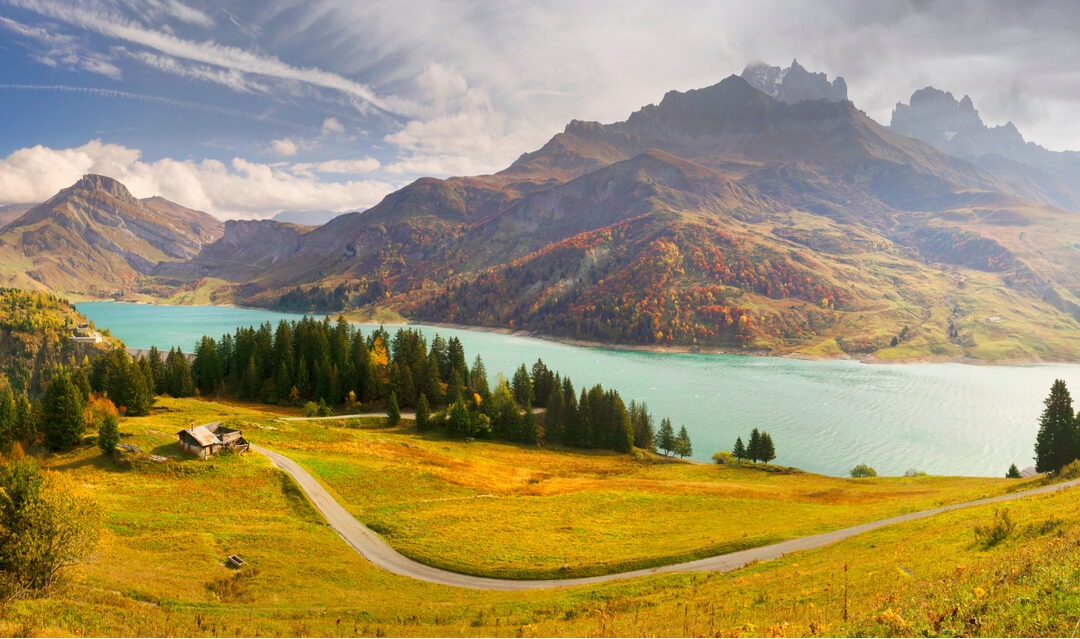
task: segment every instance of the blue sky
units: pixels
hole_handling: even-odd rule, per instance
[[[779,0],[741,3],[608,1],[374,2],[345,0],[218,2],[191,0],[98,0],[94,1],[0,0],[0,203],[40,202],[88,171],[120,178],[139,198],[158,194],[223,217],[265,217],[283,210],[358,210],[418,177],[495,172],[546,141],[572,118],[614,121],[674,90],[708,86],[758,60],[786,66],[794,56],[807,68],[845,77],[855,104],[886,124],[893,105],[927,84],[971,97],[989,124],[1013,120],[1027,137],[1053,149],[1080,148],[1080,131],[1074,115],[1080,103],[1078,12],[1071,3],[786,2]]]

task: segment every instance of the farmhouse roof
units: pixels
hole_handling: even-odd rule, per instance
[[[217,437],[211,429],[218,424],[203,425],[194,427],[181,432],[188,432],[202,447],[207,447],[221,443],[220,439]]]

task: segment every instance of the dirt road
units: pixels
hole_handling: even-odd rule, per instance
[[[392,548],[375,533],[363,525],[331,497],[313,477],[288,457],[254,445],[252,449],[268,457],[275,465],[292,475],[334,529],[360,554],[377,566],[396,574],[444,585],[477,589],[509,591],[567,587],[674,572],[692,572],[696,571],[727,572],[740,568],[751,562],[772,560],[794,551],[813,549],[881,527],[922,518],[962,508],[1011,500],[1033,495],[1051,493],[1078,485],[1080,479],[1015,493],[955,504],[898,516],[834,531],[693,561],[594,577],[541,580],[516,580],[479,577],[452,572],[432,567],[405,557]]]

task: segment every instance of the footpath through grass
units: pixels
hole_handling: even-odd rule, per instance
[[[398,577],[371,566],[328,527],[285,475],[259,455],[118,466],[90,446],[50,459],[46,465],[70,474],[95,495],[106,511],[108,533],[89,564],[51,598],[11,604],[0,617],[0,632],[24,635],[400,635],[404,636],[820,634],[1067,634],[1076,620],[1080,505],[1070,492],[1010,504],[1015,530],[991,548],[976,542],[972,530],[993,521],[993,507],[973,508],[877,531],[826,547],[724,575],[672,575],[554,591],[499,593],[449,588]],[[187,425],[234,416],[249,423],[244,435],[299,460],[364,520],[399,527],[387,536],[395,547],[427,548],[432,558],[536,572],[519,546],[543,549],[569,538],[568,551],[549,552],[551,562],[577,556],[578,565],[608,566],[617,548],[636,549],[640,560],[658,562],[676,552],[694,552],[698,541],[730,539],[758,517],[772,521],[784,536],[840,518],[863,521],[907,510],[999,492],[1020,483],[995,480],[926,478],[850,480],[680,464],[653,465],[618,456],[552,452],[485,443],[464,444],[374,428],[352,429],[314,423],[280,423],[259,409],[163,399],[151,417],[123,420],[124,441],[161,454],[176,455],[174,432]],[[238,573],[222,565],[227,554],[241,554],[249,566]],[[846,578],[849,619],[842,617]],[[764,524],[747,540],[769,534]]]

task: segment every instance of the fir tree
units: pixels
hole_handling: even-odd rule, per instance
[[[661,422],[661,427],[659,433],[658,447],[667,455],[675,449],[675,434],[670,419],[664,417]]]
[[[486,401],[490,395],[490,389],[486,369],[479,354],[477,354],[472,368],[470,371],[469,386],[481,397],[482,401]]]
[[[693,452],[692,444],[685,425],[682,425],[676,438],[675,443],[675,452],[682,458],[692,456]]]
[[[1021,478],[1020,472],[1015,463],[1010,465],[1010,466],[1005,476],[1006,478],[1015,479]]]
[[[448,413],[448,429],[451,434],[463,438],[472,436],[472,426],[469,412],[463,401],[455,401],[450,407]]]
[[[61,450],[69,448],[81,442],[86,425],[83,414],[85,405],[81,392],[72,381],[68,371],[59,370],[52,378],[42,400],[46,445],[53,450]]]
[[[1080,439],[1077,433],[1076,417],[1073,411],[1071,397],[1064,381],[1059,379],[1054,381],[1049,395],[1044,401],[1045,407],[1040,417],[1040,427],[1036,438],[1035,451],[1036,471],[1041,472],[1056,472],[1080,455],[1078,443]]]
[[[755,427],[752,431],[747,448],[747,456],[753,463],[761,459],[762,459],[762,439],[760,431]]]
[[[164,387],[165,367],[160,352],[157,347],[152,345],[150,349],[147,358],[150,367],[154,388],[155,394],[168,394]]]
[[[770,434],[766,432],[762,432],[761,435],[759,458],[763,462],[767,463],[775,459],[776,454],[773,442]]]
[[[415,422],[418,431],[424,431],[429,428],[430,410],[427,398],[425,394],[421,394],[418,399],[415,414]]]
[[[647,450],[654,450],[655,431],[652,418],[648,410],[647,405],[643,402],[639,404],[632,400],[629,409],[630,418],[634,431],[634,445],[639,448]]]
[[[97,443],[99,448],[104,455],[112,454],[119,443],[120,438],[118,428],[118,420],[116,416],[112,414],[105,414],[99,421],[97,427],[98,434]]]
[[[532,401],[532,383],[525,365],[521,364],[519,368],[516,370],[511,383],[511,387],[514,399],[518,404],[523,406]]]
[[[740,436],[740,437],[737,437],[735,444],[732,451],[733,456],[740,461],[748,457],[746,448]]]
[[[399,423],[401,416],[396,393],[392,391],[387,402],[387,421],[390,426],[395,426]]]

